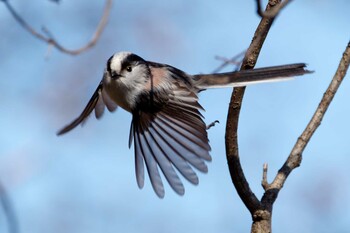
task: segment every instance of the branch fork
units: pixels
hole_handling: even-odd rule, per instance
[[[262,186],[265,192],[260,201],[251,189],[248,182],[245,177],[240,161],[238,147],[238,136],[237,134],[240,111],[245,91],[245,87],[234,88],[230,101],[227,119],[225,139],[226,145],[226,154],[231,178],[238,194],[250,212],[253,219],[251,232],[271,232],[271,225],[272,207],[279,193],[292,170],[300,166],[302,159],[302,154],[309,141],[320,124],[326,111],[346,74],[350,61],[350,41],[346,48],[335,75],[325,93],[313,116],[303,132],[298,139],[285,162],[276,175],[272,183],[268,183],[267,179],[268,165],[265,163],[263,167]],[[283,7],[287,5],[292,0],[285,0],[282,2],[278,0],[270,0],[265,12],[261,12],[261,5],[259,0],[257,0],[258,12],[262,17],[260,24],[257,28],[250,46],[246,53],[242,63],[241,70],[254,68],[264,41],[275,18]]]

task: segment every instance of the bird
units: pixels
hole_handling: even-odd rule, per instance
[[[101,119],[106,107],[109,112],[113,112],[119,107],[132,114],[132,118],[129,136],[129,148],[134,144],[136,181],[139,188],[143,189],[146,169],[153,189],[159,198],[163,198],[165,194],[161,173],[162,173],[172,189],[179,195],[184,195],[185,189],[179,175],[181,174],[186,180],[195,185],[200,183],[195,169],[203,173],[208,173],[207,162],[212,160],[206,125],[202,114],[203,108],[198,101],[198,92],[211,88],[238,87],[259,83],[281,81],[312,72],[306,69],[306,63],[300,63],[214,74],[200,74],[190,75],[181,70],[170,65],[149,61],[131,52],[118,52],[109,58],[103,73],[103,77],[88,103],[80,115],[69,124],[58,131],[57,135],[65,134],[80,124],[84,124],[90,114],[94,111],[96,119]]]

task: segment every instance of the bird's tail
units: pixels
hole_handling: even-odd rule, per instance
[[[297,64],[293,64],[277,66],[262,68],[232,72],[214,74],[194,75],[195,86],[200,89],[216,88],[225,87],[234,87],[245,86],[258,83],[283,81],[295,77],[313,72],[305,69],[306,64],[302,63]]]

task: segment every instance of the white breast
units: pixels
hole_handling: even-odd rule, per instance
[[[115,82],[108,77],[103,79],[103,87],[106,92],[112,101],[116,103],[119,106],[129,112],[131,112],[132,106],[133,106],[135,101],[133,97],[133,93],[131,93],[129,89],[128,91],[125,86],[121,85],[122,83]]]

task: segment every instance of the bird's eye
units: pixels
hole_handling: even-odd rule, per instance
[[[132,67],[131,66],[127,66],[126,69],[126,71],[131,72],[132,71]]]

